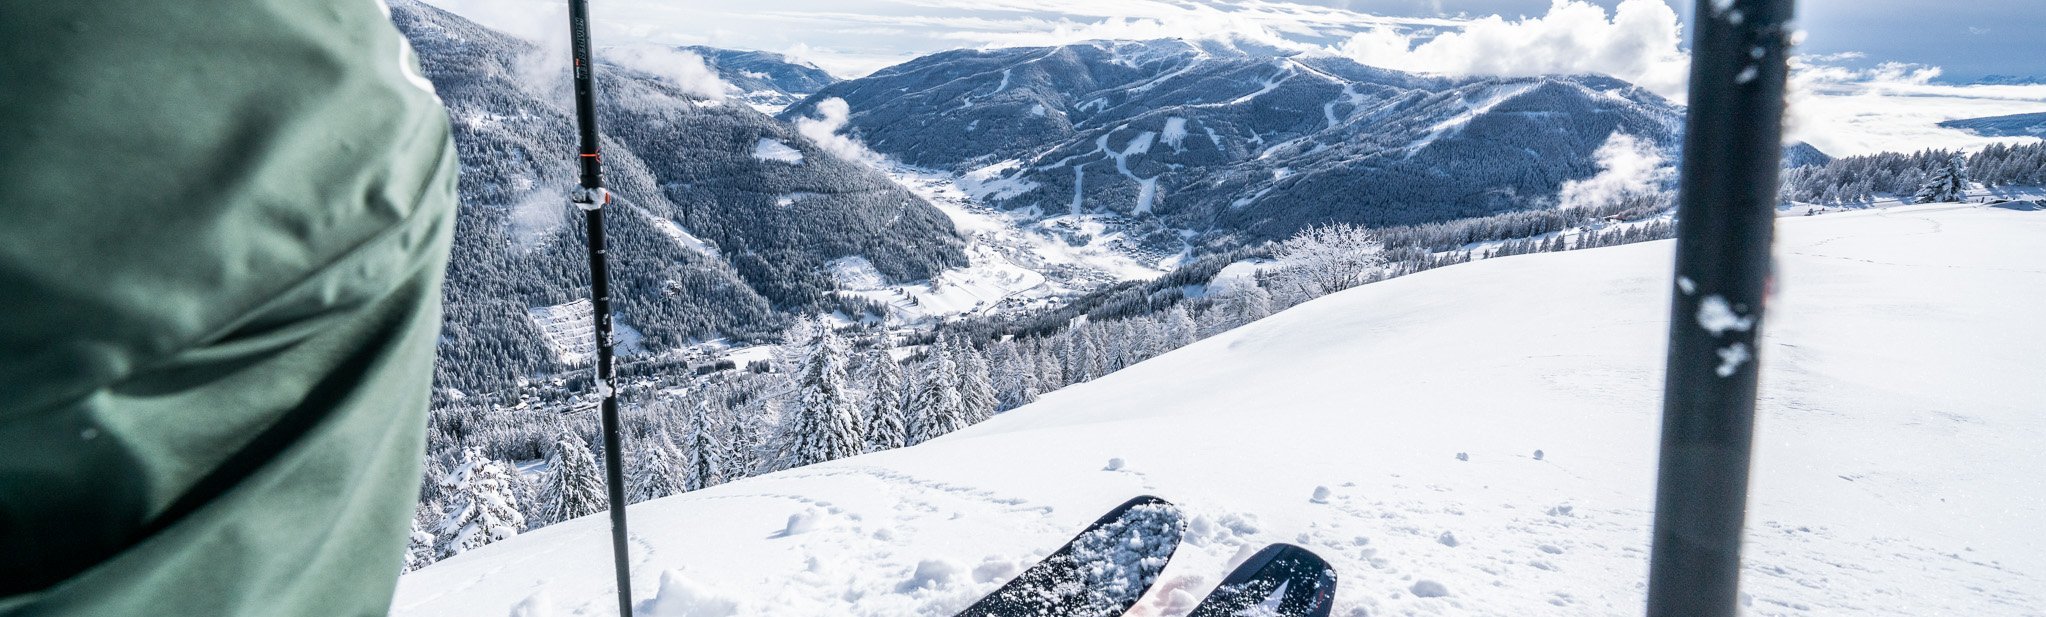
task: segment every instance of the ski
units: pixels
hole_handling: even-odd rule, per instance
[[[1334,569],[1321,558],[1306,549],[1286,544],[1274,544],[1261,550],[1236,569],[1190,613],[1188,617],[1329,617],[1337,580]]]
[[[1115,617],[1130,609],[1152,585],[1179,545],[1184,529],[1184,519],[1177,507],[1163,499],[1145,496],[1130,500],[1105,514],[1057,551],[961,613],[958,617]]]

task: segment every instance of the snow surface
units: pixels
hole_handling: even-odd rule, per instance
[[[1238,561],[1270,542],[1295,542],[1326,557],[1340,573],[1336,615],[1635,615],[1642,611],[1673,243],[1660,243],[1490,259],[1371,284],[1285,311],[919,446],[797,469],[631,506],[636,599],[663,603],[642,615],[950,615],[1055,548],[1103,511],[1139,493],[1177,502],[1190,520],[1183,545],[1135,615],[1183,615]],[[2046,598],[2046,476],[2046,419],[2038,342],[2046,339],[2046,212],[1947,204],[1779,219],[1779,286],[1759,349],[1763,380],[1744,578],[1744,612],[1755,615],[2036,615]],[[612,604],[607,519],[595,515],[480,548],[404,577],[394,615],[499,617],[536,595],[560,614],[599,614]],[[819,512],[806,534],[778,538],[792,514]]]
[[[804,160],[804,155],[798,150],[784,142],[773,138],[762,137],[757,141],[751,155],[758,160],[781,162],[799,166]]]

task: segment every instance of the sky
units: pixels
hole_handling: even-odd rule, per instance
[[[1061,44],[1096,39],[1238,36],[1310,53],[1346,56],[1365,64],[1409,71],[1458,75],[1609,74],[1681,102],[1687,77],[1689,3],[1656,0],[1008,0],[591,0],[596,39],[609,46],[696,44],[783,52],[844,77],[855,77],[932,52],[950,49]],[[1805,32],[1794,77],[1790,135],[1837,156],[1932,147],[1973,148],[1995,141],[1935,125],[1943,120],[2046,111],[2046,84],[2001,85],[1973,83],[1992,75],[2046,78],[2046,36],[2015,24],[2046,24],[2046,3],[2038,0],[1829,0],[1801,2],[1798,26]],[[542,41],[566,39],[560,0],[426,0],[492,27]]]

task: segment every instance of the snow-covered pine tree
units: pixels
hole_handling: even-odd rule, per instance
[[[1970,182],[1966,159],[1961,154],[1953,154],[1944,160],[1935,164],[1928,172],[1925,179],[1913,197],[1913,203],[1939,203],[1963,201]]]
[[[1090,324],[1078,324],[1067,330],[1065,338],[1063,372],[1068,383],[1084,383],[1098,376],[1095,371],[1098,353],[1091,334]]]
[[[927,352],[925,361],[919,371],[919,380],[909,402],[906,427],[907,445],[914,445],[965,427],[963,404],[956,381],[959,373],[951,353],[945,349],[945,339],[940,339],[931,345]]]
[[[608,495],[596,461],[586,442],[573,430],[565,430],[557,438],[540,491],[543,506],[539,523],[544,526],[604,511],[608,508]]]
[[[1036,382],[1036,367],[1034,362],[1025,356],[1027,350],[1023,349],[1014,341],[1003,341],[989,347],[993,357],[992,366],[999,403],[998,409],[1004,410],[1016,408],[1034,401],[1038,394]]]
[[[694,491],[721,483],[727,479],[725,460],[727,448],[717,440],[716,420],[707,401],[700,399],[692,409],[683,445],[684,449],[681,480],[683,491]]]
[[[966,341],[955,339],[950,348],[955,355],[959,373],[960,395],[962,418],[966,425],[976,424],[992,417],[999,403],[995,390],[990,366],[983,352]]]
[[[869,452],[903,447],[908,437],[904,411],[904,377],[900,367],[886,349],[882,348],[869,352],[867,362],[872,378],[868,391],[866,416],[864,421],[865,439]]]
[[[441,481],[449,501],[439,524],[432,530],[435,536],[435,552],[441,559],[517,535],[526,527],[525,518],[519,511],[512,483],[520,481],[508,465],[486,458],[477,447],[469,447],[462,452],[462,459]]]
[[[1033,400],[1044,393],[1056,390],[1068,384],[1059,358],[1056,354],[1056,347],[1045,343],[1043,339],[1039,339],[1031,356],[1036,366],[1036,382],[1038,389],[1036,395],[1032,396]]]
[[[441,511],[437,503],[421,502],[415,506],[415,514],[410,523],[410,532],[401,573],[417,570],[433,563],[436,559],[434,547],[436,537],[420,524],[422,520],[435,520]]]
[[[627,498],[628,503],[636,503],[680,493],[685,490],[680,465],[680,455],[666,430],[656,429],[648,439],[641,440],[642,446],[633,458],[628,481],[629,490]]]
[[[1160,353],[1189,345],[1198,339],[1199,329],[1184,303],[1173,306],[1167,313],[1163,327],[1164,339]]]
[[[848,388],[844,367],[844,351],[829,328],[822,328],[798,385],[799,398],[784,428],[786,432],[782,441],[789,445],[783,467],[790,468],[853,456],[864,452],[864,437],[859,428],[859,411]]]

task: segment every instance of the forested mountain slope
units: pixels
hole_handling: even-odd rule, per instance
[[[783,115],[801,117],[833,97],[850,104],[852,127],[871,147],[910,163],[961,172],[992,205],[1050,216],[1104,212],[1152,222],[1149,240],[1163,244],[1178,243],[1181,229],[1204,234],[1203,242],[1220,246],[1284,237],[1309,225],[1343,222],[1377,226],[1419,223],[1554,206],[1563,184],[1597,174],[1596,151],[1618,133],[1639,142],[1641,149],[1659,153],[1673,150],[1680,114],[1667,100],[1607,77],[1461,78],[1430,77],[1368,67],[1342,58],[1305,56],[1245,43],[1156,40],[1137,42],[1108,41],[1053,47],[950,51],[923,57],[861,78],[835,83]]]
[[[599,104],[608,184],[622,202],[608,213],[614,296],[631,352],[658,353],[700,338],[762,335],[780,329],[788,313],[830,308],[828,260],[861,256],[889,281],[919,280],[965,262],[961,240],[944,214],[867,166],[829,155],[789,126],[735,101],[706,101],[654,76],[605,64]],[[463,171],[454,256],[448,274],[446,331],[439,370],[440,385],[470,391],[497,391],[572,364],[530,310],[563,306],[587,295],[587,267],[580,215],[567,204],[564,192],[577,181],[571,161],[576,150],[565,58],[551,58],[530,44],[413,0],[395,0],[393,21],[414,41],[425,71],[450,110]]]

